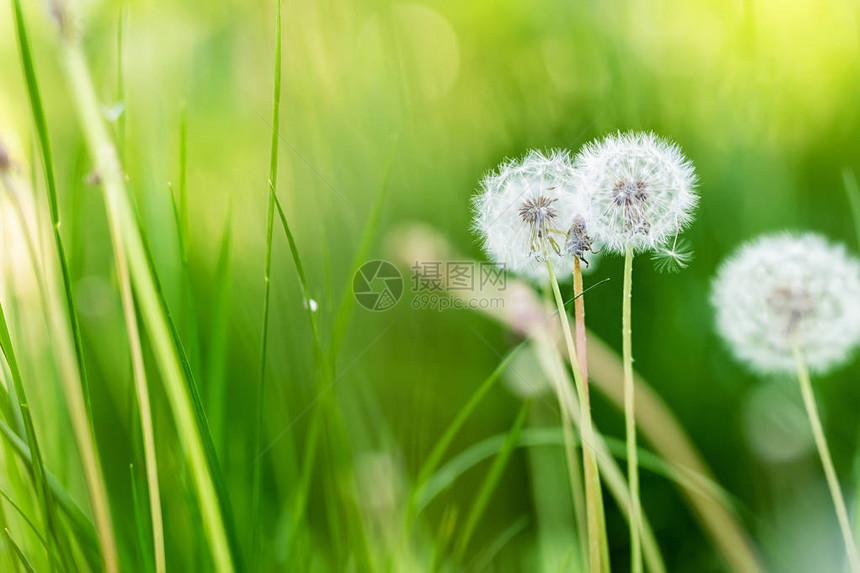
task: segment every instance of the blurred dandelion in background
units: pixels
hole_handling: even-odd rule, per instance
[[[840,245],[831,243],[819,235],[810,233],[796,234],[785,233],[761,237],[744,245],[720,267],[712,287],[712,303],[717,313],[716,324],[729,349],[739,360],[761,374],[790,374],[797,371],[793,348],[798,347],[811,371],[822,374],[845,362],[860,343],[860,263]]]

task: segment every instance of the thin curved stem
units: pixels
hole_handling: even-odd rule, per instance
[[[131,356],[134,383],[138,400],[144,448],[144,456],[152,524],[153,545],[155,557],[156,573],[164,573],[166,568],[165,543],[154,431],[144,358],[127,260],[123,251],[121,233],[116,220],[109,219],[110,232],[114,249],[116,267]]]
[[[641,507],[639,488],[638,457],[636,439],[635,408],[635,398],[632,359],[632,319],[631,315],[632,289],[632,273],[633,253],[632,246],[628,244],[626,249],[624,270],[622,324],[622,343],[624,382],[624,400],[627,452],[628,477],[631,502],[630,534],[631,538],[631,572],[636,573],[642,573],[642,560],[640,535]]]
[[[582,377],[583,395],[584,408],[590,413],[590,404],[587,347],[587,330],[585,320],[585,304],[582,272],[580,258],[574,258],[573,284],[574,296],[574,313],[577,356]],[[601,551],[603,570],[608,573],[609,569],[609,557],[607,536],[601,536]],[[605,531],[605,516],[602,497],[598,495],[596,508],[600,531]],[[597,476],[598,482],[600,482],[599,469],[599,464],[595,464],[594,471]]]
[[[853,540],[848,514],[843,496],[831,457],[819,415],[810,380],[809,371],[802,353],[796,345],[792,348],[796,364],[798,379],[808,417],[834,505],[845,545],[850,568],[853,573],[860,573],[860,559],[857,548]]]
[[[551,262],[547,258],[546,263],[552,289],[562,326],[565,342],[573,372],[575,385],[579,401],[582,424],[583,460],[585,483],[587,518],[589,561],[590,570],[595,573],[606,570],[602,565],[604,561],[601,548],[608,542],[600,540],[605,536],[605,530],[601,528],[599,512],[601,491],[595,453],[592,446],[594,435],[590,410],[586,401],[583,378],[563,300]],[[561,409],[567,408],[562,402]]]

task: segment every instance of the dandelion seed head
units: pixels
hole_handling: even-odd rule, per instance
[[[694,257],[693,249],[685,239],[674,239],[666,244],[655,248],[651,256],[653,262],[657,270],[664,273],[677,273],[687,268]]]
[[[590,228],[595,240],[611,252],[623,253],[629,243],[638,252],[656,248],[672,238],[677,232],[691,222],[698,198],[695,192],[696,178],[693,166],[677,145],[662,139],[651,133],[637,132],[618,133],[586,145],[576,158],[575,166],[592,201],[593,215],[590,222]]]
[[[592,251],[593,241],[589,235],[583,214],[576,214],[570,228],[567,233],[567,239],[565,243],[565,253],[582,261],[588,266],[588,262],[586,259],[586,254]]]
[[[524,158],[505,162],[494,172],[482,179],[480,191],[474,200],[474,230],[482,240],[485,251],[493,261],[511,271],[535,280],[547,280],[546,259],[551,262],[558,277],[562,280],[573,271],[573,255],[577,250],[584,253],[586,235],[584,230],[589,217],[587,197],[581,191],[569,154],[564,151],[530,151]],[[569,230],[582,228],[582,236],[569,243]]]
[[[787,233],[762,237],[745,245],[722,265],[713,283],[711,300],[716,310],[716,327],[736,357],[754,370],[764,374],[793,373],[796,368],[792,350],[795,343],[802,352],[811,370],[823,373],[845,362],[860,342],[860,262],[848,255],[843,246],[832,244],[817,234],[792,235]]]

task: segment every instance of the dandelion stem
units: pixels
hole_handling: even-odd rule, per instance
[[[640,534],[641,512],[641,505],[639,491],[638,456],[636,440],[634,386],[632,359],[632,333],[631,316],[633,248],[629,243],[626,248],[624,271],[622,323],[622,343],[624,382],[624,397],[628,474],[631,503],[630,535],[631,539],[631,572],[636,573],[642,573],[642,560]]]
[[[796,364],[798,378],[804,403],[824,470],[831,496],[833,501],[847,553],[850,568],[853,573],[860,573],[860,559],[857,548],[854,543],[847,511],[844,499],[830,454],[823,430],[810,380],[809,371],[802,353],[798,346],[794,344],[793,351]]]
[[[574,256],[573,286],[574,292],[574,313],[577,357],[582,377],[583,398],[584,410],[588,411],[590,417],[590,401],[588,379],[587,332],[585,320],[585,311],[583,282],[580,258]],[[601,535],[601,555],[604,571],[609,571],[609,564],[608,541],[606,536]],[[596,503],[596,510],[599,521],[599,531],[605,531],[605,517],[602,496],[597,496]],[[596,462],[593,470],[599,485],[600,481],[599,468]]]
[[[551,262],[547,259],[546,264],[557,308],[572,369],[581,412],[581,423],[583,460],[586,496],[589,559],[590,569],[594,573],[603,571],[602,547],[608,543],[605,539],[605,531],[602,527],[599,513],[601,492],[595,452],[592,447],[594,434],[592,424],[590,409],[585,395],[583,378],[563,300]],[[565,403],[560,403],[561,409],[566,409]]]

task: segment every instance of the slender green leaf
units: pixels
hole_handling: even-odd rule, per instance
[[[92,413],[89,384],[86,371],[80,326],[71,283],[71,278],[66,253],[60,231],[60,220],[53,158],[46,118],[35,70],[35,65],[32,55],[28,35],[25,24],[20,0],[13,0],[17,36],[32,113],[36,128],[44,168],[51,221],[63,285],[66,308],[72,332],[79,374],[87,412],[92,427]]]
[[[517,418],[512,428],[508,433],[504,442],[486,476],[458,538],[454,553],[458,562],[463,556],[476,526],[484,512],[489,501],[513,452],[516,448],[526,421],[527,415],[531,404],[527,400],[521,408]]]
[[[25,571],[32,573],[35,573],[35,569],[25,554],[16,542],[14,541],[8,528],[4,528],[7,535],[7,540]]]
[[[149,240],[144,228],[142,218],[136,203],[132,202],[133,211],[140,235],[146,261],[152,277],[155,294],[167,324],[173,347],[179,359],[185,385],[191,399],[193,417],[199,431],[204,454],[215,492],[218,499],[230,551],[234,560],[234,565],[239,571],[244,569],[240,545],[231,503],[215,449],[210,428],[201,396],[188,357],[182,344],[178,329],[169,308]]]
[[[494,559],[509,542],[527,527],[529,520],[529,516],[522,516],[507,528],[484,550],[469,564],[467,569],[473,573],[477,573],[484,570],[489,567]]]
[[[251,534],[252,562],[255,569],[258,563],[260,529],[262,526],[260,512],[262,470],[261,466],[262,462],[257,453],[261,451],[263,439],[264,427],[265,380],[268,344],[268,332],[270,309],[272,250],[275,201],[278,178],[278,162],[280,118],[282,44],[281,0],[277,0],[276,9],[276,41],[274,67],[272,115],[272,126],[268,188],[265,258],[265,278],[261,344],[259,366],[259,379],[257,391],[257,411],[255,432],[253,442],[254,464],[252,472],[252,517]]]
[[[135,528],[137,535],[137,545],[138,553],[145,571],[154,571],[155,569],[153,562],[149,532],[152,531],[147,522],[148,507],[145,500],[141,499],[138,489],[137,482],[137,477],[135,473],[133,464],[129,464],[130,481],[132,497]]]
[[[524,342],[513,349],[507,356],[475,391],[448,427],[443,435],[436,444],[419,471],[415,486],[408,507],[409,522],[415,509],[415,503],[423,496],[423,492],[428,480],[436,469],[456,436],[478,405],[486,395],[495,385],[506,368],[524,346]]]
[[[845,187],[849,200],[857,243],[856,246],[860,250],[860,188],[853,170],[849,168],[845,168],[842,173]]]
[[[66,554],[65,545],[58,522],[56,509],[46,482],[46,472],[30,411],[23,382],[11,339],[2,305],[0,305],[0,347],[8,365],[22,416],[28,444],[32,455],[31,474],[46,526],[50,533],[52,545],[59,553],[63,562],[68,564],[69,560]]]
[[[381,216],[382,209],[388,192],[392,167],[398,139],[395,135],[386,165],[381,186],[368,218],[357,250],[353,259],[353,263],[339,302],[329,347],[329,359],[334,366],[340,347],[347,328],[350,316],[355,302],[352,293],[352,285],[353,277],[358,270],[366,261],[376,236],[376,229]]]
[[[91,568],[98,570],[102,568],[100,543],[96,534],[93,524],[73,500],[70,495],[50,472],[46,470],[46,483],[56,503],[69,519],[75,534],[75,538]],[[0,420],[0,433],[29,470],[32,471],[32,459],[29,446],[7,425]]]
[[[215,277],[216,289],[211,317],[207,370],[207,384],[205,388],[213,438],[216,448],[224,449],[226,394],[226,367],[228,352],[231,289],[232,279],[232,259],[231,255],[232,241],[231,208],[226,218],[218,258]]]
[[[8,493],[0,489],[0,494],[22,519],[36,536],[40,543],[47,551],[55,566],[62,570],[64,566],[59,559],[58,555],[50,549],[46,538],[36,525]]]

